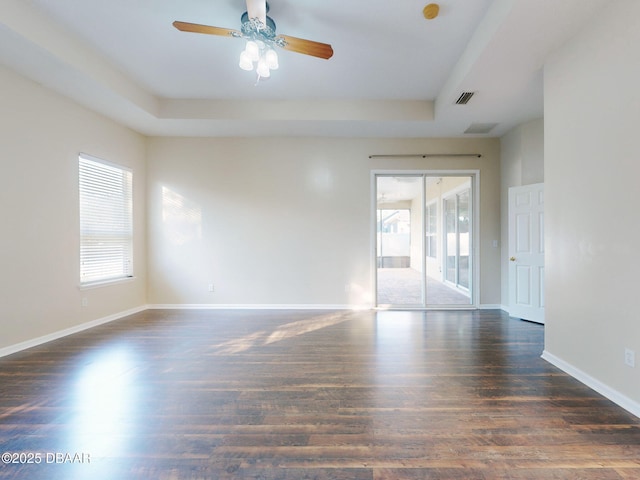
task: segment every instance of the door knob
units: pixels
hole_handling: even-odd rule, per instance
[[[509,260],[512,262],[516,261],[516,259],[513,255]]]

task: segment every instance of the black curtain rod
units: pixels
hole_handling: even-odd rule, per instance
[[[463,153],[461,154],[397,154],[375,155],[369,155],[369,159],[378,158],[396,158],[419,157],[423,158],[436,157],[474,157],[481,158],[482,156],[481,154],[473,153]]]

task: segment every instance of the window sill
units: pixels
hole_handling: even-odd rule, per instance
[[[129,283],[134,281],[137,277],[132,276],[130,277],[120,278],[109,280],[92,282],[78,285],[80,291],[93,289],[102,287],[115,285],[125,283]]]

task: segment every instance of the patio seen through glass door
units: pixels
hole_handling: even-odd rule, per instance
[[[380,307],[403,307],[410,308],[433,307],[459,307],[472,305],[473,199],[473,176],[435,176],[427,174],[390,175],[381,174],[375,176],[376,200],[376,304]]]

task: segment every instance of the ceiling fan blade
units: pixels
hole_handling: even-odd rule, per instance
[[[225,28],[211,26],[191,23],[178,21],[174,21],[173,26],[177,29],[184,32],[189,32],[223,36],[229,36],[238,37],[243,36],[241,32],[237,30]]]
[[[323,43],[302,39],[285,35],[279,35],[275,38],[281,38],[286,42],[282,49],[317,57],[319,58],[328,59],[332,57],[334,52],[331,45]]]
[[[266,0],[246,0],[247,10],[248,15],[249,19],[257,18],[264,24],[266,24],[267,6]]]

